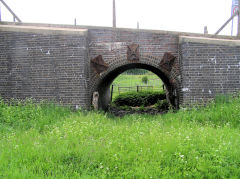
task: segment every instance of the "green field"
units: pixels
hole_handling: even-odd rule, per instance
[[[134,115],[117,118],[101,112],[72,112],[67,108],[58,107],[51,104],[41,104],[35,105],[30,101],[8,105],[0,100],[0,178],[89,178],[240,178],[240,98],[223,103],[212,104],[204,108],[188,110],[182,109],[176,113],[171,112],[163,116]]]
[[[113,99],[118,95],[125,92],[133,91],[137,91],[137,86],[139,86],[139,91],[150,91],[148,90],[157,91],[161,91],[163,90],[162,86],[163,84],[161,80],[158,76],[151,72],[147,72],[146,74],[136,75],[132,75],[125,73],[124,73],[120,75],[114,80],[112,84],[114,85],[113,95]],[[141,79],[145,76],[147,76],[148,80],[147,84],[143,83]],[[129,87],[131,88],[128,88]]]

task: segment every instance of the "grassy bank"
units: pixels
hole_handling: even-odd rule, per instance
[[[176,113],[171,113],[161,116],[137,115],[126,116],[120,119],[103,113],[91,112],[72,112],[68,109],[46,104],[35,105],[30,102],[10,105],[0,102],[0,178],[118,178],[222,178],[240,178],[240,99],[236,99],[223,104],[213,104],[201,109],[194,109],[189,111],[181,110]]]

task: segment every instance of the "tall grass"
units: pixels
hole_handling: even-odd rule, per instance
[[[26,130],[32,128],[34,128],[40,131],[44,130],[44,128],[53,123],[60,122],[61,119],[65,119],[65,117],[69,115],[71,112],[70,108],[65,107],[65,108],[59,106],[54,104],[55,103],[49,103],[45,101],[43,101],[37,104],[33,100],[29,99],[24,101],[18,100],[12,100],[12,101],[8,103],[4,103],[4,102],[0,97],[0,132],[3,130],[12,130],[19,129]]]
[[[53,105],[36,105],[32,103],[28,103],[15,105],[8,105],[1,101],[0,112],[0,178],[240,178],[240,99],[233,99],[228,103],[213,103],[205,108],[186,110],[182,109],[176,113],[170,113],[161,116],[139,115],[126,116],[122,118],[113,117],[100,112],[71,112],[68,108],[64,108]]]

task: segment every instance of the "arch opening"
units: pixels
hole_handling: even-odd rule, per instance
[[[150,71],[158,76],[162,81],[166,89],[167,100],[170,106],[174,108],[178,108],[178,100],[179,98],[176,91],[175,87],[172,85],[170,80],[168,76],[162,71],[158,68],[154,66],[148,64],[140,63],[131,63],[129,64],[125,64],[121,66],[119,66],[111,70],[109,70],[105,72],[101,75],[101,78],[95,86],[93,91],[97,91],[99,94],[98,105],[99,109],[101,109],[107,111],[108,107],[111,102],[111,98],[110,87],[113,82],[119,75],[128,70],[137,68],[138,69],[144,69]]]

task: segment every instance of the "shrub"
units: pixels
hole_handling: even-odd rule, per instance
[[[167,100],[165,99],[163,100],[158,100],[156,104],[155,105],[155,106],[157,109],[168,110],[169,105],[168,104]]]
[[[147,76],[143,76],[142,78],[142,82],[145,84],[149,83],[148,82],[148,77]]]
[[[131,69],[124,72],[125,74],[134,75],[140,75],[145,74],[149,71],[144,69],[140,69],[134,68],[136,69]]]
[[[113,102],[115,105],[120,106],[125,106],[123,105],[132,106],[139,106],[143,105],[146,106],[155,104],[158,100],[162,100],[166,99],[166,94],[163,92],[143,91],[145,92],[129,92],[122,94],[118,95]]]

